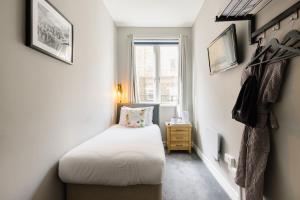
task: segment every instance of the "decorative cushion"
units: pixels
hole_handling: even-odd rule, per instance
[[[153,124],[152,120],[153,114],[153,107],[148,107],[132,108],[123,106],[121,109],[119,124],[124,126],[129,127],[138,128],[146,126],[151,125]]]

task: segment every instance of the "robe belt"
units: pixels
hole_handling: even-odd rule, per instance
[[[271,107],[268,107],[264,105],[259,105],[258,104],[257,109],[258,127],[262,127],[269,126],[270,128],[275,129],[279,128],[279,125],[276,117]]]

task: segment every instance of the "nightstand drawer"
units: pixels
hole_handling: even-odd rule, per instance
[[[189,131],[189,128],[185,127],[171,127],[171,132],[185,132]]]
[[[189,143],[187,142],[172,142],[171,144],[171,148],[174,149],[180,149],[178,150],[183,149],[189,148]]]
[[[175,142],[178,141],[183,141],[184,143],[184,141],[188,142],[190,137],[189,136],[188,132],[184,132],[180,133],[171,133],[171,139],[172,143],[174,140]]]

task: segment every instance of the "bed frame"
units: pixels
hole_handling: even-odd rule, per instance
[[[162,200],[162,185],[145,185],[123,186],[112,186],[90,185],[67,184],[67,200]]]
[[[69,200],[162,200],[162,184],[156,185],[144,185],[122,186],[114,186],[92,185],[68,184],[66,184],[66,199]],[[147,107],[152,106],[154,107],[153,114],[153,123],[159,125],[159,104],[117,104],[117,118],[116,122],[118,123],[120,114],[121,106],[135,107],[133,108],[140,107]]]

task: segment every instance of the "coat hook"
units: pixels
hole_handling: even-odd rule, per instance
[[[262,45],[263,37],[259,37],[258,40],[258,47],[260,47]]]
[[[261,33],[259,36],[260,41],[261,40],[265,38],[266,38],[266,32]]]
[[[298,11],[297,11],[291,15],[290,20],[293,21],[297,20],[299,16],[298,13]]]
[[[276,31],[280,29],[280,23],[278,23],[274,26],[273,27],[273,31]]]
[[[293,29],[295,22],[298,18],[298,10],[290,16],[290,22]]]
[[[263,41],[266,37],[266,33],[264,32],[260,34],[257,38],[256,43],[259,45],[257,46],[261,46],[263,42]]]

